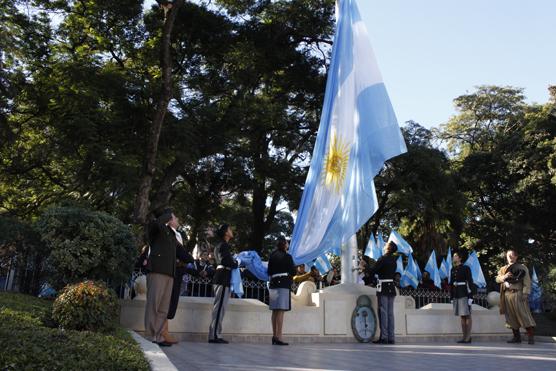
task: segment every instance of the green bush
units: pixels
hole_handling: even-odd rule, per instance
[[[44,315],[51,311],[52,302],[25,295],[0,292],[0,370],[149,370],[149,366],[139,346],[125,329],[118,327],[113,331],[109,333],[67,330],[46,327],[42,322]]]
[[[35,224],[35,228],[40,234],[42,240],[50,251],[47,261],[49,272],[48,280],[55,289],[60,289],[67,285],[89,279],[110,282],[115,285],[128,279],[133,269],[134,260],[136,256],[135,240],[129,227],[116,218],[108,214],[77,207],[53,207],[46,210]]]
[[[119,307],[118,300],[114,292],[105,286],[102,282],[85,281],[80,283],[66,286],[54,302],[53,306],[52,315],[53,320],[63,328],[67,329],[97,331],[105,331],[113,328],[119,315]]]

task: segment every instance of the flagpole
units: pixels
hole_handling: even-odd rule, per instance
[[[342,245],[341,252],[341,283],[357,283],[357,264],[358,266],[357,257],[357,242],[356,235],[353,235],[346,243]]]

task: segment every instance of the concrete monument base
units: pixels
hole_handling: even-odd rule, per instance
[[[378,317],[376,290],[370,287],[357,284],[346,283],[326,288],[317,292],[312,282],[304,282],[300,287],[297,294],[292,296],[292,310],[286,313],[283,332],[288,341],[297,342],[348,342],[355,341],[351,327],[351,319],[359,295],[368,295],[371,299],[373,309]],[[396,341],[403,342],[410,339],[446,337],[455,338],[461,335],[460,319],[454,315],[450,304],[430,304],[420,309],[415,309],[414,298],[406,296],[397,296],[394,305]],[[266,304],[254,299],[230,299],[223,323],[223,337],[233,341],[252,342],[269,342],[272,335],[271,320],[271,312]],[[169,331],[181,340],[191,340],[206,341],[214,298],[188,297],[181,297],[175,318],[169,322]],[[473,336],[482,335],[486,338],[499,339],[501,335],[507,336],[510,332],[504,325],[504,318],[496,311],[473,305]],[[123,326],[144,333],[144,300],[122,300],[120,321]],[[380,336],[378,327],[374,338]]]

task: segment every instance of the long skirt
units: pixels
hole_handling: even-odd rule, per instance
[[[508,290],[505,293],[505,315],[507,324],[510,328],[515,329],[533,327],[537,326],[531,314],[527,301],[523,299],[523,295],[521,291],[517,291],[513,292]]]

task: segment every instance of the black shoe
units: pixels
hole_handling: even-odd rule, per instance
[[[162,347],[168,347],[172,346],[172,344],[168,342],[164,341],[160,342],[157,342],[155,343]]]
[[[509,344],[516,343],[521,343],[521,338],[513,337],[515,338],[511,338],[513,339],[507,341],[507,343],[511,343]]]
[[[218,338],[214,339],[210,339],[209,338],[208,343],[221,344],[228,344],[229,342],[221,338]]]
[[[465,339],[462,339],[456,342],[459,344],[461,344],[465,343]]]
[[[389,339],[388,344],[395,344],[395,341],[394,340],[390,340]]]
[[[274,345],[285,346],[289,345],[289,344],[280,340],[276,338],[273,338],[272,344]]]
[[[379,340],[374,341],[371,343],[378,344],[388,344],[388,341],[387,341],[383,339],[379,339]]]
[[[464,340],[463,343],[468,344],[472,342],[472,338],[471,337],[467,340]]]
[[[534,337],[529,337],[528,342],[528,344],[533,345],[535,344]]]

